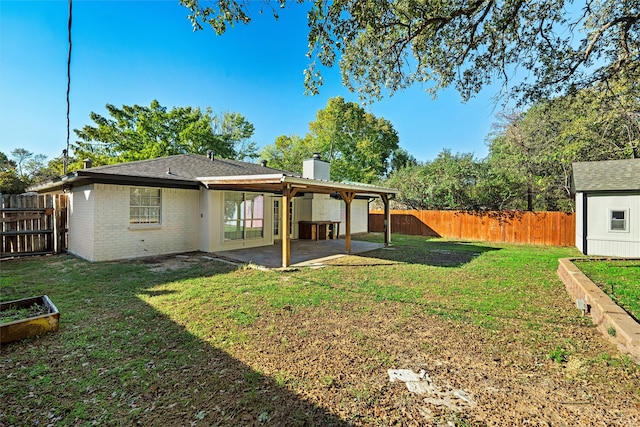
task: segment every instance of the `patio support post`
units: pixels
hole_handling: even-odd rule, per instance
[[[289,232],[291,221],[289,206],[290,202],[297,192],[298,188],[292,188],[288,186],[283,188],[282,199],[282,267],[289,267],[291,262],[290,239],[290,234]]]
[[[346,217],[346,230],[345,234],[346,250],[349,254],[351,250],[351,203],[355,196],[355,192],[341,191],[340,193],[345,203],[346,207],[345,211]]]
[[[391,220],[390,209],[389,198],[387,194],[379,194],[382,200],[384,205],[384,243],[385,247],[389,246],[391,242]]]
[[[283,191],[282,200],[282,245],[282,266],[287,268],[290,264],[290,239],[289,226],[291,218],[290,217],[289,205],[290,197],[290,189],[286,187]]]

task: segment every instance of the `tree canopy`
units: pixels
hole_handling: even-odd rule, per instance
[[[210,109],[204,111],[199,108],[185,107],[175,107],[169,110],[154,99],[148,107],[139,105],[116,107],[110,104],[105,105],[111,118],[93,112],[89,115],[95,125],[87,125],[80,129],[73,129],[79,139],[74,145],[74,157],[80,161],[85,158],[91,158],[95,165],[107,164],[147,159],[185,153],[205,154],[209,150],[213,150],[219,157],[234,158],[256,157],[256,144],[248,140],[254,133],[254,126],[247,121],[245,117],[237,113],[225,113],[221,116],[215,116]]]
[[[320,152],[320,148],[310,136],[308,135],[303,138],[296,135],[282,135],[277,137],[275,143],[264,147],[260,154],[261,158],[267,161],[270,167],[296,173],[302,175],[303,161],[311,157],[313,153]]]
[[[393,125],[387,120],[367,112],[355,102],[345,102],[341,96],[329,99],[326,108],[318,111],[315,120],[309,124],[310,134],[323,157],[331,163],[331,169],[332,179],[371,183],[376,182],[388,172],[392,155],[398,148],[399,139]]]
[[[413,209],[438,209],[445,210],[450,209],[471,210],[478,209],[481,202],[478,193],[479,183],[484,171],[483,165],[474,159],[473,155],[469,153],[453,154],[448,150],[443,150],[433,161],[422,164],[409,165],[396,171],[385,183],[390,186],[401,190],[397,197],[397,201]]]
[[[408,207],[419,209],[501,210],[506,209],[548,211],[572,211],[574,207],[571,192],[572,162],[640,158],[640,97],[610,97],[597,88],[580,90],[572,94],[537,103],[524,112],[517,111],[499,114],[492,133],[487,138],[489,150],[487,158],[476,161],[470,153],[454,154],[445,149],[434,161],[402,168],[392,174],[386,184],[399,189],[398,201]]]
[[[513,181],[520,181],[526,192],[526,210],[570,210],[572,206],[570,190],[571,162],[638,158],[640,154],[640,100],[636,97],[607,97],[599,87],[579,91],[573,94],[536,104],[525,112],[507,114],[502,116],[489,140],[489,160],[491,168],[511,175]]]
[[[321,67],[340,66],[343,82],[350,90],[358,92],[363,99],[376,99],[414,84],[429,83],[428,91],[433,94],[449,86],[455,87],[466,101],[483,87],[499,81],[523,102],[538,100],[590,86],[597,82],[611,83],[621,78],[636,82],[640,81],[640,3],[629,0],[586,0],[582,2],[567,0],[447,0],[440,1],[388,0],[333,1],[315,0],[308,14],[309,33],[308,38],[310,64],[305,72],[305,85],[309,93],[317,93],[322,83]],[[189,17],[195,30],[209,25],[219,34],[225,33],[227,27],[251,22],[252,9],[250,0],[180,0],[190,11]],[[289,4],[303,0],[266,0],[260,4],[270,8],[275,17]],[[512,81],[515,71],[524,70],[524,80]]]
[[[262,157],[269,162],[270,166],[299,173],[302,169],[302,161],[317,152],[326,160],[331,163],[331,180],[343,181],[343,180],[367,183],[373,183],[387,175],[392,166],[405,162],[416,161],[405,151],[399,149],[397,133],[389,121],[367,112],[356,103],[346,102],[341,96],[329,99],[326,108],[318,111],[315,120],[309,124],[309,133],[303,138],[294,135],[278,137],[273,145],[266,146],[261,153]],[[394,164],[394,153],[398,158]]]
[[[11,151],[9,156],[0,151],[0,193],[11,194],[19,194],[24,192],[28,186],[36,182],[54,177],[56,172],[46,165],[46,156],[39,154],[35,154],[23,148],[16,148]]]

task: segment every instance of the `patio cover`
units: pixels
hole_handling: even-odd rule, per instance
[[[228,190],[232,189],[269,192],[282,195],[282,206],[288,206],[291,199],[298,193],[316,193],[329,194],[338,193],[344,201],[346,206],[346,224],[345,239],[346,251],[351,252],[351,203],[357,195],[373,197],[379,196],[384,204],[385,219],[384,244],[388,246],[391,240],[390,214],[389,201],[398,191],[393,189],[358,183],[343,183],[296,177],[283,174],[266,174],[262,175],[226,176],[199,177],[197,178],[205,187],[211,189]],[[282,267],[288,267],[291,262],[291,252],[290,237],[288,233],[283,233],[282,246]],[[284,208],[282,218],[282,230],[288,230],[291,220],[289,210]]]

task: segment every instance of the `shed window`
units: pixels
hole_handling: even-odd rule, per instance
[[[610,210],[610,231],[628,231],[628,210]]]
[[[161,208],[161,189],[157,188],[135,187],[130,187],[130,224],[160,224]]]

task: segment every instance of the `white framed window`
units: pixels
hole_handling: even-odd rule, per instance
[[[253,193],[225,192],[224,197],[224,236],[225,240],[243,240],[264,237],[264,195]]]
[[[277,237],[281,234],[279,233],[280,227],[280,223],[281,219],[280,214],[280,201],[278,200],[274,200],[273,203],[274,203],[273,208],[274,206],[273,223],[273,233],[274,237]]]
[[[609,230],[613,232],[628,232],[629,214],[629,210],[619,209],[611,209],[609,212],[609,217],[610,221],[609,226]]]
[[[274,200],[274,205],[273,228],[273,233],[274,237],[280,237],[280,230],[282,219],[282,213],[280,207],[280,200]],[[289,205],[289,219],[290,217],[289,226],[289,233],[292,237],[293,223],[294,213],[293,200],[290,200]]]
[[[130,224],[160,224],[161,218],[161,188],[135,187],[130,187]]]

